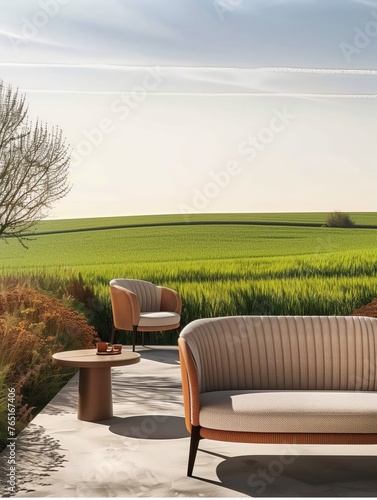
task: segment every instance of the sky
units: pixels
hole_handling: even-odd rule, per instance
[[[0,79],[25,93],[31,119],[60,127],[70,146],[71,162],[69,181],[72,186],[70,193],[52,208],[49,218],[73,218],[166,213],[356,211],[376,211],[377,159],[377,0],[106,0],[0,0]]]

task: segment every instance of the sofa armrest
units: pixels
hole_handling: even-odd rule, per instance
[[[176,313],[181,315],[182,304],[181,299],[178,293],[170,288],[165,287],[161,287],[161,305],[160,307],[161,311],[167,311]]]
[[[121,330],[132,330],[134,325],[138,325],[140,318],[140,308],[138,299],[135,293],[122,287],[115,285],[111,285],[110,288],[113,316],[113,320],[115,328]]]
[[[191,433],[192,426],[199,426],[199,421],[200,399],[197,369],[189,347],[185,340],[180,338],[178,342],[182,379],[182,385],[186,426],[187,430]]]

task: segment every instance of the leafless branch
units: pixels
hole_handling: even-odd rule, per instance
[[[33,125],[27,118],[28,109],[25,105],[25,96],[20,96],[18,90],[14,91],[11,87],[5,88],[3,83],[0,79],[0,238],[11,236],[15,237],[22,243],[25,238],[25,233],[31,229],[37,222],[46,216],[46,211],[67,194],[70,188],[67,180],[70,160],[69,149],[59,128],[49,129],[39,122]]]

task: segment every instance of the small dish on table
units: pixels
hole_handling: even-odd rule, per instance
[[[100,355],[109,355],[120,354],[122,351],[122,345],[120,344],[113,344],[105,342],[97,342],[97,354]]]

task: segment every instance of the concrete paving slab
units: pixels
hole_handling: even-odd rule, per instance
[[[184,424],[179,362],[177,348],[153,347],[138,350],[143,358],[139,364],[112,369],[114,409],[114,417],[106,421],[93,423],[77,420],[78,373],[19,436],[16,443],[16,463],[17,497],[55,497],[60,498],[83,497],[321,497],[377,497],[377,445],[359,446],[314,446],[258,445],[201,441],[192,478],[186,477],[189,437]],[[7,463],[8,453],[6,449],[0,456],[1,475],[4,479],[10,467]],[[1,492],[3,496],[9,496],[6,481],[2,480]]]

